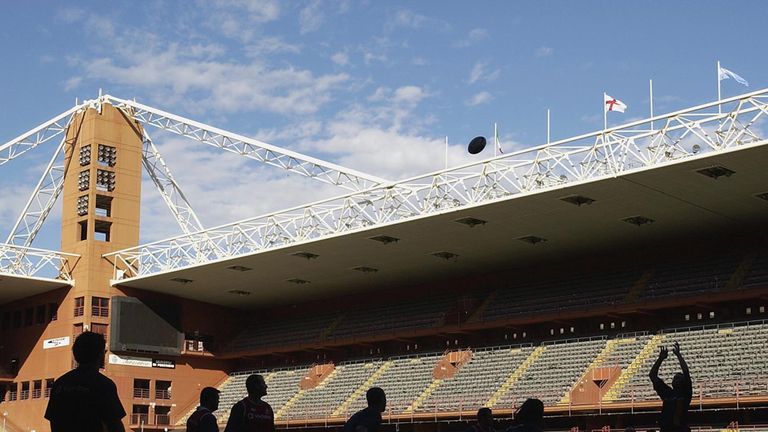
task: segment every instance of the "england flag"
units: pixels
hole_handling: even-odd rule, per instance
[[[621,101],[608,95],[604,93],[604,112],[615,111],[624,113],[627,107],[627,105]]]

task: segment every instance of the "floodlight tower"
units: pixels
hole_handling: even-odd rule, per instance
[[[138,245],[142,164],[143,127],[130,117],[110,104],[102,103],[84,107],[73,115],[66,128],[63,146],[64,173],[61,185],[61,251],[73,253],[69,263],[74,286],[22,299],[15,307],[25,319],[13,340],[5,340],[6,354],[16,358],[15,382],[19,395],[12,413],[18,427],[48,431],[48,422],[42,418],[52,381],[71,369],[75,363],[71,349],[74,339],[85,330],[99,332],[109,339],[110,299],[123,294],[109,284],[113,274],[113,267],[103,254]],[[122,397],[130,390],[128,385],[115,378],[126,374],[118,368],[108,366],[106,372],[116,380]]]

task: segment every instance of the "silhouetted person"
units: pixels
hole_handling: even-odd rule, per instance
[[[467,430],[467,432],[495,432],[493,414],[490,408],[485,407],[479,409],[477,413],[477,422],[471,425]]]
[[[225,430],[225,432],[274,432],[274,414],[270,405],[261,398],[267,394],[267,386],[262,376],[258,374],[251,374],[246,380],[246,388],[248,396],[233,405]]]
[[[188,419],[186,423],[186,432],[219,432],[216,418],[213,413],[218,409],[219,401],[219,392],[216,388],[210,387],[204,387],[200,394],[200,404],[194,412]]]
[[[543,422],[544,406],[542,400],[530,398],[526,400],[518,409],[515,413],[513,423],[505,432],[541,432],[543,429]]]
[[[119,399],[114,382],[98,371],[103,366],[105,351],[105,339],[100,333],[84,332],[77,337],[72,348],[74,357],[78,364],[77,368],[59,377],[53,384],[45,416],[51,423],[51,432],[125,432],[121,420],[126,414]]]
[[[690,432],[687,416],[692,396],[692,384],[688,366],[681,353],[679,345],[676,341],[672,350],[679,362],[682,372],[674,375],[671,388],[657,375],[662,362],[668,357],[668,350],[664,345],[660,349],[659,356],[650,371],[649,376],[657,393],[663,402],[660,424],[660,432]]]
[[[377,432],[382,422],[382,418],[381,413],[385,411],[387,402],[384,390],[378,387],[372,387],[366,393],[366,398],[368,407],[356,413],[348,419],[344,426],[343,432]]]

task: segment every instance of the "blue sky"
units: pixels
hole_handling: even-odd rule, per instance
[[[750,81],[749,90],[730,80],[722,82],[725,97],[768,86],[762,44],[768,3],[756,0],[725,3],[716,1],[635,2],[561,1],[336,1],[316,0],[283,2],[267,0],[149,1],[137,2],[17,2],[6,6],[0,20],[0,45],[3,55],[0,83],[0,142],[5,142],[72,106],[76,98],[94,98],[98,89],[262,140],[393,180],[442,168],[445,136],[449,136],[451,166],[472,160],[465,152],[466,141],[478,134],[492,135],[494,121],[499,122],[504,150],[535,146],[546,141],[546,108],[551,108],[553,140],[602,128],[602,91],[626,102],[629,111],[609,117],[611,125],[648,116],[648,79],[653,78],[657,115],[716,99],[716,60]],[[211,226],[343,193],[231,155],[149,130],[205,225]],[[4,239],[54,148],[48,145],[0,167],[0,225]],[[142,239],[148,241],[179,233],[157,194],[145,182]],[[36,246],[56,248],[58,244],[58,213],[52,215]]]

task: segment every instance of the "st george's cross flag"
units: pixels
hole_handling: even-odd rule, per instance
[[[621,101],[608,95],[604,93],[604,112],[615,111],[624,113],[627,107],[627,105]]]

